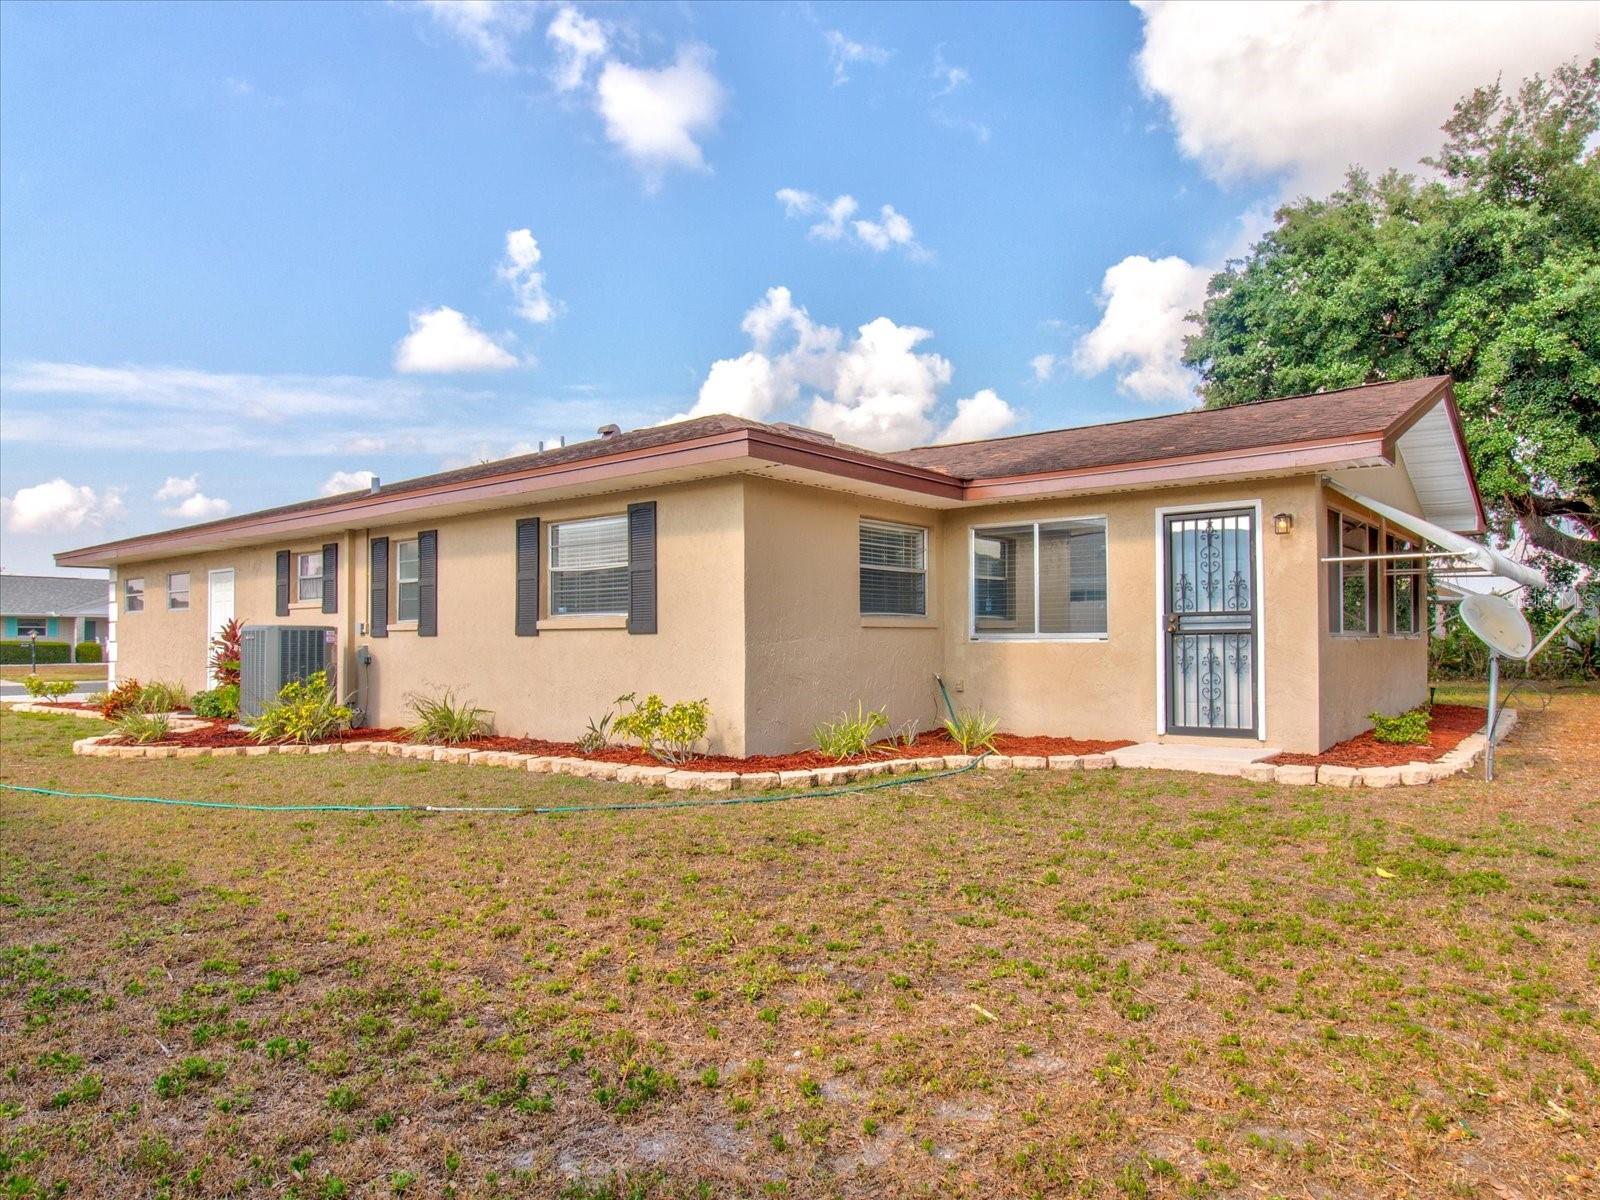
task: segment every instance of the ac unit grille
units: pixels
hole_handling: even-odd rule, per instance
[[[249,625],[241,631],[240,715],[246,719],[258,716],[287,683],[306,678],[318,671],[325,671],[331,684],[337,689],[336,666],[336,630],[330,626]]]

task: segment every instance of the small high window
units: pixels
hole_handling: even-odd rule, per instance
[[[187,610],[190,606],[190,576],[188,572],[168,574],[167,583],[168,606],[169,610]]]
[[[629,608],[628,518],[622,514],[553,524],[549,529],[551,614],[558,616],[581,615],[627,615]]]
[[[322,552],[302,553],[297,555],[297,597],[301,602],[320,601],[323,597]]]
[[[1328,563],[1330,632],[1343,635],[1371,635],[1378,631],[1377,565],[1378,531],[1374,526],[1332,510],[1328,514],[1329,558],[1355,560]]]
[[[1422,558],[1393,558],[1386,563],[1387,599],[1389,615],[1389,633],[1398,636],[1413,636],[1422,632],[1422,607],[1424,592]],[[1388,553],[1392,555],[1418,551],[1417,544],[1390,534],[1387,540]]]
[[[396,542],[396,618],[398,622],[417,621],[419,613],[419,561],[417,539],[408,539]]]
[[[134,577],[124,580],[124,597],[123,612],[128,613],[138,612],[144,610],[144,579],[140,577]]]
[[[870,520],[861,520],[859,528],[859,608],[862,615],[922,616],[926,614],[926,578],[927,560],[926,529]]]

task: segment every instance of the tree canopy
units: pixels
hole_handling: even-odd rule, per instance
[[[1461,99],[1443,130],[1446,138],[1425,179],[1391,170],[1376,178],[1353,168],[1341,189],[1324,199],[1304,199],[1277,210],[1274,229],[1211,280],[1196,334],[1186,341],[1185,362],[1198,371],[1207,407],[1399,378],[1451,373],[1479,483],[1494,524],[1504,534],[1519,524],[1534,546],[1573,562],[1600,568],[1600,180],[1600,59],[1560,67],[1548,80],[1535,76],[1508,96],[1498,82]]]

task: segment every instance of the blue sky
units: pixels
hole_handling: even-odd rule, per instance
[[[1452,98],[1496,73],[1548,69],[1596,23],[1592,6],[1553,6],[1534,22],[1495,7],[1475,24],[1426,7],[1375,46],[1369,17],[1284,6],[1289,15],[1162,5],[550,5],[462,4],[6,5],[0,12],[0,459],[6,571],[47,569],[50,550],[305,497],[376,472],[389,480],[567,438],[719,409],[822,424],[849,441],[885,447],[1150,414],[1193,404],[1192,379],[1177,363],[1183,320],[1215,266],[1259,232],[1278,197],[1329,186],[1349,161],[1408,163],[1432,145]],[[1432,59],[1403,81],[1391,68],[1426,44]]]

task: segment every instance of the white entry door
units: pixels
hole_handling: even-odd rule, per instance
[[[208,634],[206,651],[208,680],[212,686],[216,686],[217,680],[210,671],[209,664],[210,652],[209,643],[226,624],[235,617],[234,591],[235,587],[235,573],[233,568],[209,570],[208,575]]]

